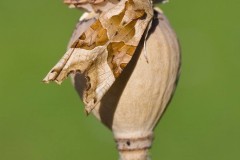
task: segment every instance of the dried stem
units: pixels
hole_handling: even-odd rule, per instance
[[[143,149],[145,150],[131,151],[119,151],[120,156],[120,160],[149,160],[148,151],[148,149]]]
[[[142,136],[138,138],[116,138],[117,145],[120,157],[120,160],[149,160],[148,153],[148,151],[151,146],[153,138],[152,133],[151,133],[146,136]]]

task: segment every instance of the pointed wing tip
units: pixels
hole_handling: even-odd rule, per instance
[[[88,102],[87,102],[84,100],[83,100],[85,104],[85,113],[87,116],[93,111],[95,107],[99,102],[100,101],[98,101],[94,98],[92,99]]]
[[[46,76],[42,81],[42,82],[47,83],[51,82],[52,81],[56,81],[56,80],[58,73],[54,71],[50,71],[52,72],[49,72]]]
[[[44,79],[41,81],[46,84],[50,84],[48,83],[50,82]]]
[[[62,82],[62,80],[58,80],[56,77],[56,73],[52,72],[54,73],[50,73],[41,81],[44,83],[49,84],[51,82],[56,82],[59,86]]]
[[[59,85],[63,84],[62,83],[62,81],[60,81],[53,79],[43,79],[42,82],[46,84],[49,84],[50,82],[54,82],[58,84]]]
[[[47,84],[52,81],[49,77],[48,74],[42,81],[42,82]]]
[[[56,80],[53,81],[59,85],[63,84],[62,83],[62,81]]]
[[[85,111],[86,116],[90,116],[88,115],[92,112],[93,108],[92,107],[88,107],[87,103],[86,105],[85,103],[85,108],[84,113]]]

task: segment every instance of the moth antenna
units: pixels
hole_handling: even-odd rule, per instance
[[[149,34],[149,32],[152,26],[152,19],[149,23],[148,27],[147,27],[145,36],[144,37],[144,56],[148,64],[149,60],[148,62],[147,52],[146,45],[147,38]]]

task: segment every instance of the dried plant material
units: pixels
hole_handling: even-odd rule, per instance
[[[83,100],[85,104],[85,108],[87,112],[90,112],[101,99],[105,93],[109,90],[115,80],[122,72],[131,59],[144,33],[152,19],[153,15],[153,9],[150,1],[144,0],[122,0],[115,6],[109,10],[102,12],[97,20],[72,44],[70,49],[65,54],[61,60],[57,63],[44,79],[43,81],[47,83],[50,81],[54,81],[60,84],[69,74],[78,72],[83,73],[86,75],[88,85],[84,94]],[[97,3],[101,3],[101,1],[94,1]]]

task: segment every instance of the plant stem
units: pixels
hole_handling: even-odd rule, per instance
[[[148,151],[151,146],[153,138],[152,139],[152,134],[146,136],[135,138],[120,138],[116,139],[118,149],[120,157],[120,160],[149,160]]]

